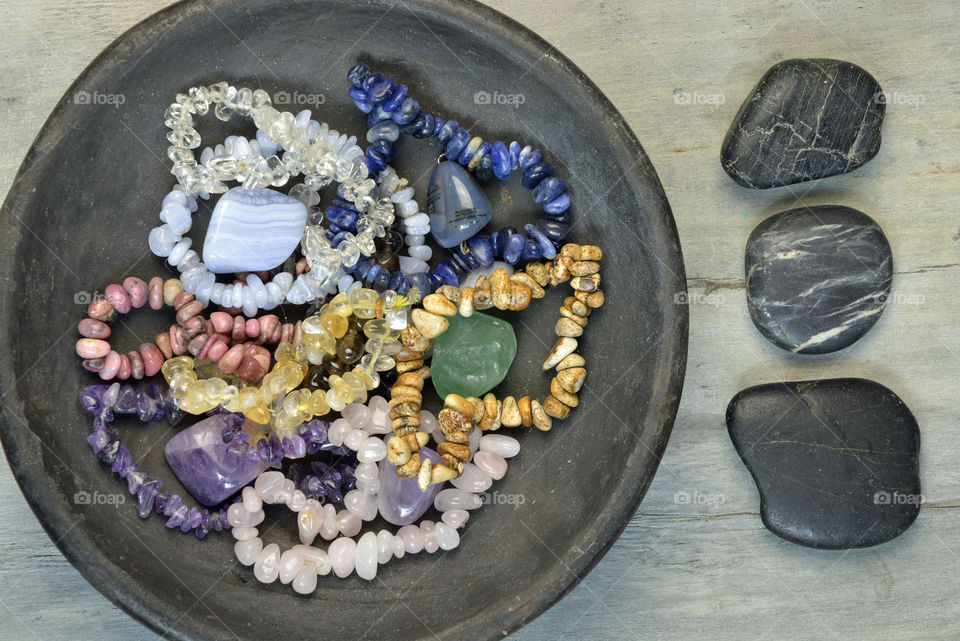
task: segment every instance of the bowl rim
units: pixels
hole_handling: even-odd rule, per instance
[[[663,311],[664,329],[657,351],[669,377],[652,397],[650,416],[661,416],[653,445],[631,455],[632,460],[604,512],[610,515],[594,537],[605,542],[591,553],[578,556],[559,580],[548,580],[549,587],[497,617],[482,617],[484,611],[436,632],[435,638],[458,639],[464,629],[472,629],[471,638],[481,639],[503,638],[540,615],[573,589],[612,547],[641,503],[661,461],[678,410],[685,374],[688,344],[689,315],[686,305],[666,305]],[[203,640],[182,624],[186,617],[170,625],[161,625],[167,619],[162,602],[156,607],[143,598],[137,582],[111,564],[101,564],[102,550],[74,531],[79,522],[66,511],[67,502],[39,462],[44,444],[24,418],[23,399],[15,392],[17,380],[12,371],[0,367],[0,440],[15,480],[39,522],[59,550],[94,588],[152,631],[181,639]],[[676,250],[658,258],[670,271],[663,278],[674,281],[669,291],[686,291],[685,269],[677,229],[664,189],[647,154],[621,114],[593,82],[573,62],[533,31],[494,9],[473,0],[403,0],[408,10],[439,19],[458,19],[482,24],[484,29],[510,38],[510,42],[539,56],[549,50],[552,63],[581,86],[586,96],[598,106],[625,147],[636,151],[636,164],[630,173],[650,174],[655,200],[646,208],[662,235],[661,243]],[[71,96],[102,70],[114,67],[123,46],[135,52],[171,19],[200,5],[197,0],[182,0],[152,14],[125,31],[92,60],[66,90],[32,142],[0,208],[0,226],[9,232],[9,247],[17,246],[23,233],[15,214],[29,198],[29,189],[23,188],[29,174],[44,167],[46,156],[59,142],[69,125],[63,115]],[[11,287],[0,293],[4,320],[13,316],[18,308]],[[15,251],[0,252],[0,273],[13,274]],[[8,333],[0,331],[0,353],[10,353],[14,346]],[[227,5],[236,8],[237,0],[209,0],[213,10]],[[629,472],[643,467],[642,475]]]

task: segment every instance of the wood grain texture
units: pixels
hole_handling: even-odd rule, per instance
[[[760,7],[750,3],[637,3],[630,0],[586,2],[491,0],[489,4],[536,31],[582,68],[623,113],[658,169],[676,218],[689,276],[691,328],[688,374],[679,416],[661,468],[639,512],[611,551],[568,597],[510,638],[526,641],[566,638],[649,639],[956,639],[960,631],[960,466],[956,466],[956,381],[960,375],[957,278],[960,273],[960,188],[957,44],[960,9],[943,2],[884,3],[774,2]],[[922,431],[921,468],[925,505],[915,525],[900,538],[875,548],[848,552],[813,551],[781,541],[763,528],[758,517],[758,493],[728,439],[723,419],[726,403],[740,389],[761,382],[853,375],[873,379],[895,390],[917,415]],[[744,302],[743,245],[754,226],[772,213],[810,203],[855,206],[880,222],[895,254],[894,299],[873,331],[851,348],[823,357],[794,357],[767,343],[753,327]],[[854,174],[790,188],[755,193],[735,185],[719,166],[719,144],[743,97],[771,64],[789,57],[832,57],[850,60],[871,72],[890,95],[879,156]],[[0,4],[0,138],[7,152],[0,164],[0,192],[5,194],[25,153],[50,110],[82,68],[123,31],[168,1],[21,0]],[[32,515],[3,460],[0,475],[0,639],[158,639],[99,595],[61,556]]]

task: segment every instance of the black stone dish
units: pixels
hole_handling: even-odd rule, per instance
[[[152,628],[176,639],[492,639],[502,637],[544,611],[584,576],[616,539],[645,494],[666,443],[679,401],[686,358],[688,311],[673,298],[686,287],[684,269],[673,217],[653,167],[619,113],[582,72],[539,37],[503,16],[474,2],[209,1],[177,4],[136,26],[107,49],[69,89],[30,150],[3,206],[2,299],[2,440],[11,467],[33,509],[57,546],[98,590]],[[549,433],[522,433],[523,450],[494,490],[514,500],[493,503],[474,513],[454,553],[408,557],[383,567],[376,581],[323,579],[312,598],[298,597],[287,585],[261,585],[233,559],[232,537],[213,535],[203,542],[164,527],[161,519],[139,520],[134,505],[76,504],[75,492],[126,492],[94,458],[84,440],[91,426],[77,404],[77,389],[95,381],[74,356],[75,324],[84,314],[86,296],[128,275],[174,274],[146,249],[148,229],[157,224],[160,199],[173,185],[165,155],[163,112],[178,90],[224,79],[236,84],[288,92],[293,110],[322,101],[322,118],[339,130],[364,136],[366,120],[348,101],[346,71],[357,58],[405,81],[424,107],[467,123],[482,136],[535,141],[572,187],[575,221],[573,240],[601,243],[607,306],[593,317],[583,343],[591,371],[578,410]],[[499,390],[542,394],[550,378],[539,370],[563,291],[524,315],[517,362]],[[174,432],[165,423],[146,425],[118,420],[122,437],[146,471],[166,477],[168,489],[181,489],[163,461],[163,444]],[[487,188],[495,207],[494,224],[536,221],[538,208],[516,180]],[[421,199],[438,149],[420,141],[403,140],[398,168],[415,182]],[[147,311],[114,324],[116,344],[126,350],[165,328],[158,315]],[[266,540],[291,545],[297,529],[289,511],[279,506],[268,511]],[[236,129],[207,116],[197,127],[212,145]],[[200,241],[210,209],[204,206],[191,233]]]
[[[831,379],[819,381],[774,383],[750,388],[738,393],[728,406],[726,419],[730,437],[758,487],[761,500],[760,511],[763,524],[776,535],[805,546],[827,549],[859,548],[879,544],[900,535],[916,520],[922,499],[919,472],[920,431],[916,420],[904,402],[892,391],[875,382],[862,379]]]

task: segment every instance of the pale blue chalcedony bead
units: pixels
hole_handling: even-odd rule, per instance
[[[479,232],[491,219],[491,207],[488,199],[466,170],[456,162],[446,161],[438,164],[431,175],[428,192],[428,212],[430,219],[430,229],[436,240],[442,247],[449,248],[455,246]]]
[[[221,196],[214,209],[203,246],[203,261],[213,273],[230,273],[269,270],[281,264],[297,247],[303,234],[307,218],[307,208],[303,203],[274,190],[262,188],[248,189],[236,186]]]

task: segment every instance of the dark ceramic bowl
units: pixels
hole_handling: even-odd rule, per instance
[[[494,11],[473,2],[206,1],[181,3],[151,17],[122,36],[89,66],[57,106],[23,163],[2,209],[2,331],[0,335],[3,444],[11,467],[36,515],[59,548],[99,591],[153,629],[179,639],[491,639],[505,636],[545,610],[582,578],[616,539],[644,496],[666,443],[679,401],[686,357],[687,311],[676,296],[685,286],[683,261],[671,212],[653,167],[623,119],[589,79],[539,37]],[[520,433],[523,450],[495,489],[500,498],[474,513],[453,553],[407,557],[383,567],[376,581],[323,579],[312,598],[297,597],[287,585],[259,585],[234,559],[231,536],[213,535],[203,542],[164,527],[159,517],[141,521],[129,495],[125,505],[77,502],[76,492],[118,494],[124,489],[93,457],[84,440],[91,426],[76,401],[78,388],[96,381],[80,367],[72,348],[88,297],[128,275],[174,274],[146,246],[147,233],[157,222],[160,199],[173,185],[165,155],[163,112],[178,90],[219,80],[288,94],[292,111],[320,102],[320,117],[339,130],[364,134],[366,120],[347,100],[346,70],[358,59],[405,80],[422,105],[493,139],[529,141],[543,149],[573,192],[574,241],[601,244],[607,305],[592,317],[582,346],[590,372],[579,409],[548,433]],[[557,291],[515,321],[520,346],[517,360],[499,392],[543,396],[550,379],[538,366],[550,346],[562,292]],[[148,474],[167,478],[167,487],[181,491],[161,452],[174,428],[117,421],[122,437]],[[496,209],[494,224],[533,222],[538,216],[529,194],[514,180],[487,188]],[[114,323],[116,347],[127,350],[168,326],[172,319],[147,311]],[[437,148],[409,138],[401,144],[398,169],[414,181],[422,198]],[[285,507],[269,510],[266,539],[288,546],[295,537],[295,522]],[[211,145],[232,129],[208,116],[198,127]],[[201,211],[192,234],[201,239],[206,218]]]

